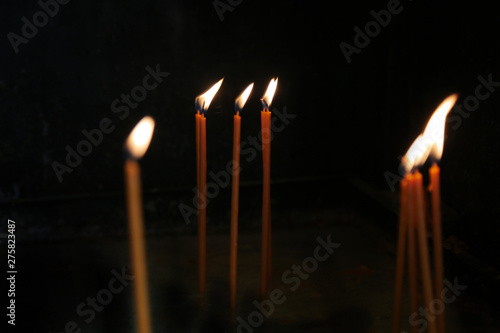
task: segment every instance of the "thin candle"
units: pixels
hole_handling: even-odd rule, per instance
[[[402,165],[405,171],[405,176],[404,180],[407,184],[407,208],[408,227],[407,231],[408,241],[408,264],[409,282],[410,304],[410,313],[418,312],[418,284],[417,241],[417,209],[418,211],[415,187],[415,178],[412,172],[416,166],[420,165],[424,161],[428,154],[428,150],[422,150],[422,136],[420,135],[412,144],[405,155],[402,159]],[[417,333],[417,327],[412,325],[411,332],[413,333]]]
[[[195,103],[197,112],[196,117],[196,128],[197,150],[198,198],[197,202],[198,206],[198,290],[203,299],[206,289],[206,205],[207,207],[206,198],[207,161],[206,158],[206,113],[210,105],[213,98],[221,86],[223,79],[221,79],[206,92],[195,99]]]
[[[239,192],[240,155],[241,119],[240,112],[243,108],[253,88],[253,82],[244,91],[235,101],[235,113],[233,123],[233,154],[232,177],[231,219],[230,230],[230,272],[229,276],[230,298],[230,308],[234,310],[236,306],[237,276],[237,253],[238,231]]]
[[[437,163],[441,159],[443,151],[445,125],[447,116],[458,98],[458,94],[453,94],[445,99],[438,107],[433,114],[430,119],[423,134],[424,140],[433,142],[431,143],[430,157],[433,161],[433,164],[429,170],[429,176],[430,182],[428,188],[431,194],[432,223],[433,235],[434,261],[434,274],[435,294],[439,296],[444,287],[444,276],[443,255],[442,236],[440,178],[440,169]],[[437,315],[436,322],[440,333],[445,333],[445,312],[443,308],[442,313]]]
[[[147,268],[144,237],[144,227],[142,207],[142,201],[139,160],[145,153],[150,143],[154,128],[154,120],[150,117],[146,116],[138,123],[129,136],[126,142],[125,146],[127,158],[126,158],[124,171],[125,175],[127,212],[129,232],[130,249],[133,275],[135,276],[134,285],[135,310],[137,318],[137,330],[141,333],[148,333],[151,331],[148,288]]]
[[[261,100],[263,108],[261,112],[261,127],[262,143],[263,165],[263,197],[262,220],[262,234],[261,257],[261,268],[260,295],[263,299],[267,293],[267,283],[271,276],[272,268],[271,254],[272,250],[271,213],[270,200],[270,170],[271,166],[270,162],[271,156],[271,117],[270,106],[276,90],[278,79],[271,79],[265,94]]]
[[[416,199],[416,206],[419,247],[419,253],[421,268],[422,285],[425,304],[431,304],[434,299],[434,294],[428,248],[424,201],[423,182],[421,173],[417,170],[414,174],[414,182],[410,185],[413,189]],[[428,331],[431,333],[437,333],[436,321],[428,321]]]

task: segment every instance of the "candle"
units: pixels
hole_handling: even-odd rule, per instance
[[[128,219],[130,248],[133,274],[135,276],[134,285],[135,310],[137,318],[137,330],[141,333],[149,333],[151,330],[148,291],[147,270],[144,237],[144,233],[141,192],[140,169],[138,161],[145,153],[150,143],[154,128],[154,120],[150,117],[146,116],[138,123],[129,136],[125,145],[127,156],[124,167],[126,190],[127,213]]]
[[[421,134],[412,144],[405,155],[402,159],[402,165],[405,171],[405,176],[404,180],[407,184],[407,198],[408,236],[408,262],[409,282],[410,304],[410,313],[416,313],[418,310],[418,276],[417,249],[416,234],[418,221],[417,220],[418,210],[416,189],[415,182],[415,177],[412,172],[416,166],[423,164],[428,155],[429,150],[424,147],[423,149],[422,141],[423,139]],[[411,330],[412,333],[417,333],[417,326],[412,325]]]
[[[402,294],[404,271],[405,253],[408,225],[408,181],[406,176],[400,183],[401,188],[400,201],[399,232],[398,233],[397,255],[396,266],[395,291],[394,305],[393,310],[394,314],[393,329],[393,333],[400,333],[401,317],[401,310]]]
[[[434,112],[429,121],[423,134],[423,139],[431,145],[430,156],[434,162],[429,171],[429,177],[430,181],[429,188],[431,195],[432,222],[433,236],[434,260],[434,275],[435,291],[436,295],[440,295],[444,287],[444,275],[442,241],[441,210],[440,185],[440,169],[437,163],[441,158],[443,153],[445,125],[447,116],[458,98],[458,94],[454,94],[447,97],[438,107]],[[445,312],[443,308],[442,313],[438,315],[436,320],[439,333],[445,333]]]
[[[237,279],[237,252],[238,230],[239,192],[240,153],[240,139],[241,119],[240,112],[245,104],[253,88],[253,82],[244,91],[235,101],[235,110],[233,130],[233,154],[232,177],[231,219],[230,226],[230,256],[229,293],[229,299],[230,308],[234,310],[236,305],[236,295],[237,287],[236,283]]]
[[[223,79],[221,79],[206,92],[195,99],[195,103],[197,112],[196,116],[196,126],[197,152],[198,198],[197,202],[198,206],[198,289],[200,297],[200,305],[202,305],[204,296],[206,289],[206,208],[207,204],[206,199],[206,183],[207,173],[206,150],[206,113],[213,98],[221,86]]]
[[[433,235],[435,282],[435,294],[439,296],[444,288],[444,278],[443,255],[442,237],[441,214],[440,182],[440,169],[436,162],[432,166],[429,170],[429,175],[430,179],[429,190],[431,193],[432,221]],[[437,322],[440,333],[445,333],[445,313],[444,308],[442,313],[438,315]]]
[[[262,99],[263,110],[261,112],[261,127],[262,143],[263,165],[263,197],[262,220],[262,234],[261,257],[261,274],[260,295],[263,299],[267,293],[267,283],[270,278],[272,270],[271,267],[271,248],[272,244],[271,229],[270,185],[270,166],[271,132],[271,113],[269,108],[276,90],[278,79],[271,79],[266,92]]]
[[[410,186],[415,196],[417,225],[418,230],[419,252],[421,271],[422,285],[425,304],[428,306],[432,305],[434,291],[432,282],[431,271],[428,248],[425,215],[424,196],[422,174],[417,170],[414,174],[414,179]],[[428,331],[431,333],[437,333],[436,322],[429,320],[428,325]]]

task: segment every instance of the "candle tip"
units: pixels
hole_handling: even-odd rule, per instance
[[[235,114],[239,114],[243,108],[253,88],[254,84],[255,83],[251,83],[235,101]]]
[[[267,89],[265,94],[261,99],[264,111],[265,110],[269,110],[270,106],[276,90],[278,81],[278,78],[272,78],[270,82]]]
[[[147,150],[149,146],[152,136],[154,129],[155,123],[153,118],[149,116],[145,116],[134,128],[128,137],[125,144],[126,151],[129,157],[135,159],[139,159],[143,157]]]
[[[196,98],[195,101],[195,105],[197,112],[200,112],[201,114],[205,114],[209,107],[212,101],[219,89],[224,79],[225,78],[222,78],[208,90],[204,93]]]

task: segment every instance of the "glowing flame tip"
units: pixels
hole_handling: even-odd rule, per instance
[[[251,83],[243,92],[235,101],[235,110],[237,113],[241,111],[243,108],[253,88],[254,84],[255,83]]]
[[[264,109],[269,109],[270,106],[276,90],[278,81],[278,78],[272,78],[270,82],[266,91],[265,95],[261,98],[263,105]]]
[[[197,110],[201,112],[206,112],[208,109],[215,95],[218,91],[224,79],[225,78],[222,78],[208,90],[204,93],[196,98],[195,102]]]
[[[143,157],[147,150],[151,141],[155,125],[154,119],[149,116],[145,116],[134,128],[128,137],[125,145],[127,150],[131,157],[135,159],[139,159]]]

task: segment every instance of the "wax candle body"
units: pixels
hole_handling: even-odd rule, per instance
[[[267,293],[267,283],[271,273],[271,221],[270,198],[270,166],[271,134],[270,128],[271,120],[271,114],[267,109],[261,112],[262,151],[263,157],[263,197],[262,220],[262,235],[261,258],[261,285],[260,294],[263,299]]]
[[[416,213],[418,232],[419,253],[421,268],[421,273],[423,293],[426,306],[429,306],[434,299],[433,295],[434,291],[432,285],[431,269],[430,268],[429,255],[427,239],[427,234],[425,216],[424,196],[422,175],[417,170],[414,175],[414,188],[416,199]],[[436,323],[435,321],[428,321],[428,331],[431,333],[437,333]]]
[[[233,310],[236,306],[237,274],[237,251],[238,229],[239,193],[239,175],[240,153],[240,138],[241,118],[238,114],[234,116],[233,139],[233,155],[232,178],[232,189],[231,212],[230,241],[230,275],[229,279],[230,283],[230,306]]]
[[[134,282],[134,290],[135,308],[137,316],[137,324],[138,332],[143,333],[149,333],[151,330],[149,310],[148,283],[146,257],[144,239],[144,233],[141,191],[140,168],[136,160],[127,159],[125,163],[125,178],[126,190],[127,212],[129,231],[129,236],[132,266],[132,272],[135,277]]]
[[[431,193],[433,230],[434,263],[435,277],[435,294],[440,295],[444,287],[443,256],[442,238],[441,205],[440,182],[440,168],[435,162],[429,170],[429,174],[430,182],[429,189]],[[437,316],[437,324],[440,333],[445,333],[445,312],[443,308],[443,312]]]
[[[207,173],[206,150],[206,117],[202,114],[200,117],[200,175],[199,206],[198,210],[199,214],[198,227],[198,267],[199,271],[198,284],[199,294],[205,294],[206,288],[206,177]]]
[[[408,213],[408,264],[409,280],[410,302],[410,313],[414,313],[418,311],[418,273],[416,236],[416,201],[414,188],[416,188],[414,184],[415,180],[413,174],[408,174],[405,178],[408,186],[407,190],[408,206],[407,205]],[[412,333],[417,333],[418,326],[412,325],[411,330]]]

